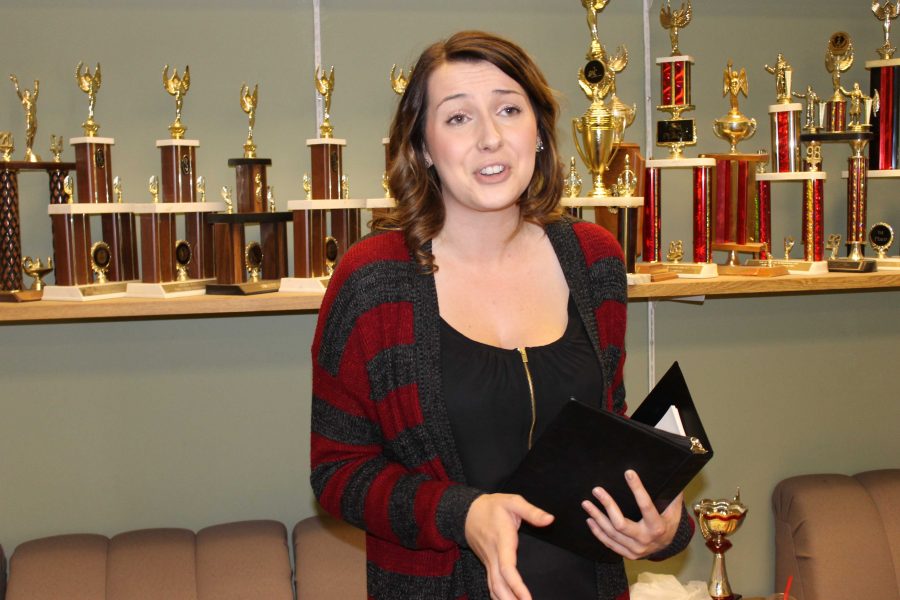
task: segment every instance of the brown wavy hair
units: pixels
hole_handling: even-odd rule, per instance
[[[428,82],[433,72],[445,63],[485,61],[494,65],[522,86],[527,94],[536,117],[538,137],[543,141],[543,150],[537,153],[534,173],[530,182],[519,201],[521,220],[544,225],[560,218],[562,214],[560,203],[564,174],[557,150],[556,125],[559,109],[555,96],[543,75],[529,55],[516,44],[493,34],[479,31],[463,31],[430,46],[422,53],[413,69],[392,121],[388,151],[389,169],[389,186],[398,206],[373,220],[373,229],[402,231],[407,245],[426,274],[435,272],[434,257],[424,246],[442,230],[445,217],[440,180],[436,169],[427,167],[424,155]]]

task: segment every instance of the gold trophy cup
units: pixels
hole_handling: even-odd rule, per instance
[[[612,192],[603,182],[603,175],[608,168],[615,154],[615,147],[621,140],[624,129],[624,119],[613,114],[599,97],[597,96],[583,116],[573,119],[572,124],[573,135],[577,152],[587,167],[592,177],[593,186],[588,197],[603,197],[610,196]]]
[[[730,99],[730,110],[726,115],[715,120],[713,124],[714,133],[718,137],[729,142],[731,154],[737,153],[737,144],[744,140],[751,138],[756,132],[757,124],[755,119],[746,117],[739,109],[738,100],[739,93],[743,93],[746,98],[749,90],[745,69],[741,68],[739,72],[732,68],[733,62],[729,59],[724,73],[723,84],[723,96],[728,95]]]
[[[733,600],[739,597],[732,592],[728,579],[725,565],[724,554],[733,545],[727,538],[738,530],[746,516],[747,508],[740,500],[740,488],[732,500],[722,499],[716,500],[704,499],[695,504],[693,508],[699,524],[701,533],[706,541],[706,545],[714,554],[714,560],[708,587],[709,594],[715,600]]]

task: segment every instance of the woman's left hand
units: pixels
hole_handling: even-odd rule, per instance
[[[662,513],[658,512],[638,476],[632,469],[625,472],[626,481],[631,489],[642,516],[641,521],[635,522],[624,517],[616,503],[606,491],[598,487],[593,490],[593,494],[605,509],[606,514],[590,501],[583,501],[582,506],[589,516],[587,523],[590,529],[597,539],[610,549],[628,559],[640,559],[666,548],[672,542],[682,515],[683,494],[679,494],[666,508]]]

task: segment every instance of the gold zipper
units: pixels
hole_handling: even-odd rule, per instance
[[[531,449],[533,442],[533,436],[536,425],[536,404],[533,383],[528,363],[528,357],[525,348],[517,348],[522,359],[528,384],[531,406],[531,415],[532,417],[531,424],[528,436],[528,448]]]

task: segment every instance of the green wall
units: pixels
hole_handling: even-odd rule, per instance
[[[175,526],[195,529],[230,520],[273,517],[289,526],[316,511],[308,485],[309,348],[316,317],[311,313],[294,315],[2,326],[0,335],[0,541],[9,551],[24,540],[57,533],[91,531],[108,534],[144,527]],[[647,392],[649,358],[654,355],[658,376],[675,359],[683,366],[715,447],[717,457],[688,489],[688,499],[731,496],[738,485],[751,511],[728,559],[733,587],[748,596],[771,592],[773,573],[770,492],[780,478],[811,471],[851,472],[898,465],[900,408],[890,382],[900,336],[896,291],[707,300],[702,304],[658,302],[651,324],[647,301],[630,304],[626,382],[633,405]],[[305,139],[316,137],[312,1],[0,1],[5,26],[1,73],[16,73],[24,86],[40,78],[38,151],[47,157],[50,133],[79,137],[88,99],[75,86],[73,72],[78,61],[103,64],[103,84],[95,111],[102,135],[116,137],[112,169],[125,180],[125,201],[147,201],[146,178],[160,170],[154,140],[166,137],[175,104],[161,86],[162,65],[191,66],[192,85],[183,109],[189,137],[200,138],[199,171],[207,177],[209,194],[234,180],[225,160],[240,155],[247,120],[237,104],[241,82],[260,83],[256,136],[260,155],[274,159],[269,175],[279,207],[301,195],[300,178],[309,168]],[[510,36],[532,52],[561,97],[563,153],[573,154],[568,122],[588,106],[574,80],[589,42],[582,6],[575,0],[511,0],[442,2],[322,0],[322,62],[335,66],[337,84],[331,113],[336,136],[349,140],[344,159],[353,197],[381,195],[382,143],[396,99],[387,82],[392,62],[407,66],[428,42],[462,28],[480,27]],[[760,122],[757,137],[741,148],[749,151],[769,147],[766,106],[774,102],[774,82],[761,68],[782,51],[794,68],[795,90],[811,83],[825,96],[831,81],[822,64],[826,39],[836,29],[853,36],[858,57],[845,82],[869,80],[862,64],[881,42],[881,29],[864,4],[832,0],[775,1],[695,0],[693,23],[681,34],[681,49],[695,57],[693,93],[700,143],[688,153],[725,151],[726,145],[711,135],[710,121],[728,110],[720,82],[727,57],[748,68],[751,96],[740,105]],[[600,31],[607,49],[626,43],[632,62],[618,80],[619,96],[638,105],[639,115],[626,138],[644,144],[642,10],[637,0],[613,0],[601,16]],[[23,254],[50,254],[44,175],[21,177]],[[688,173],[666,174],[664,193],[664,239],[690,239]],[[846,150],[826,147],[826,231],[844,231]],[[707,578],[711,557],[698,537],[681,557],[663,564],[634,563],[631,571],[672,571],[683,580]],[[773,192],[773,239],[799,235],[799,185],[789,184]],[[884,220],[900,226],[900,212],[891,182],[873,182],[868,221]],[[0,129],[13,130],[21,154],[24,140],[22,111],[9,83],[0,81]],[[658,26],[659,0],[651,7],[650,59],[668,54],[668,36]],[[654,106],[658,100],[657,69],[651,64]]]

